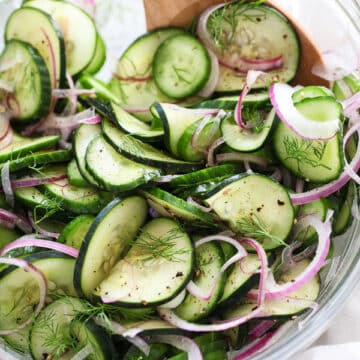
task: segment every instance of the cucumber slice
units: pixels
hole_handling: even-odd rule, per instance
[[[78,7],[68,2],[48,0],[29,0],[24,3],[22,7],[30,7],[39,9],[50,15],[56,22],[59,26],[64,37],[65,42],[66,64],[66,70],[71,75],[76,75],[86,68],[94,57],[97,43],[97,34],[95,25],[91,17],[84,11]]]
[[[261,266],[259,258],[256,254],[249,254],[241,260],[241,267],[239,262],[235,263],[229,272],[228,276],[225,283],[224,290],[222,296],[219,301],[218,304],[225,308],[237,301],[240,297],[244,296],[247,292],[257,284],[259,280],[259,275],[255,273]]]
[[[209,242],[199,246],[195,250],[195,275],[194,282],[204,292],[210,292],[214,286],[214,281],[219,273],[224,262],[224,257],[220,246],[213,242]],[[222,294],[226,277],[225,273],[218,281],[212,295],[209,300],[202,300],[190,294],[187,295],[182,303],[173,311],[181,318],[188,321],[194,322],[208,315],[213,310]]]
[[[28,353],[30,352],[29,341],[28,337],[29,337],[30,326],[29,326],[25,328],[16,332],[16,333],[9,335],[3,336],[9,346],[13,349],[17,351],[19,351],[23,353]]]
[[[283,64],[281,68],[270,71],[256,81],[252,88],[267,88],[273,81],[287,82],[293,79],[297,71],[300,57],[300,47],[298,38],[294,29],[290,23],[284,16],[274,9],[265,5],[256,3],[238,2],[233,5],[232,3],[228,4],[214,12],[209,18],[207,25],[208,30],[213,37],[219,35],[217,43],[222,45],[217,48],[218,55],[229,57],[232,56],[240,56],[249,60],[270,59],[278,56],[282,56]],[[220,64],[220,76],[216,91],[221,92],[230,92],[240,90],[244,87],[246,76],[227,67]],[[223,21],[220,23],[215,21],[220,17],[232,19],[232,22]]]
[[[120,192],[130,190],[135,188],[150,181],[151,179],[160,175],[160,171],[156,168],[137,163],[128,159],[116,151],[102,136],[99,136],[90,142],[86,154],[86,162],[87,168],[92,175],[101,186],[103,188],[107,190]]]
[[[85,187],[89,186],[89,184],[81,174],[75,159],[72,159],[69,163],[67,169],[67,174],[69,182],[71,185],[79,187]]]
[[[292,99],[294,103],[295,104],[307,98],[331,97],[335,97],[332,91],[325,87],[321,86],[308,86],[301,88],[292,94]]]
[[[151,32],[140,37],[133,42],[123,54],[119,60],[116,72],[116,76],[111,81],[109,85],[111,90],[117,97],[121,104],[133,109],[148,109],[155,102],[171,102],[171,99],[161,93],[152,77],[152,65],[155,53],[162,42],[168,38],[176,35],[185,33],[184,29],[176,28],[166,28]],[[151,121],[152,117],[150,111],[144,112],[137,112],[133,115],[144,121]],[[141,80],[135,81],[140,78]]]
[[[326,141],[315,141],[303,140],[281,122],[276,127],[273,138],[273,147],[276,155],[282,164],[297,176],[317,183],[326,183],[339,177],[343,167],[343,156],[341,135],[337,135],[331,139]]]
[[[100,283],[103,279],[107,277],[115,263],[123,252],[134,239],[140,228],[146,220],[148,207],[145,200],[138,196],[134,196],[123,199],[125,200],[116,199],[109,204],[99,213],[88,231],[80,249],[79,257],[77,259],[74,280],[75,287],[80,295],[87,297],[91,297],[93,291]]]
[[[165,321],[158,319],[152,319],[148,320],[126,323],[125,325],[128,330],[139,327],[143,328],[142,335],[147,336],[165,334],[163,335],[172,334],[178,334],[182,332],[182,330],[172,325]],[[143,309],[132,309],[126,308],[126,311],[129,312],[129,310],[134,311],[145,310]],[[144,309],[147,310],[149,309]]]
[[[218,119],[213,118],[212,120],[208,122],[200,132],[197,137],[196,143],[196,147],[192,145],[192,139],[202,120],[198,120],[198,121],[192,124],[187,127],[182,135],[179,140],[177,152],[179,153],[181,158],[190,161],[201,161],[206,159],[206,155],[209,148],[217,139],[221,137],[221,133]]]
[[[134,242],[127,255],[118,262],[112,269],[110,273],[97,287],[95,294],[109,301],[130,307],[143,307],[160,305],[169,301],[181,292],[191,277],[193,269],[194,253],[193,245],[189,237],[175,221],[167,218],[158,218],[152,220],[143,227],[140,235]]]
[[[42,186],[47,196],[59,202],[64,208],[64,209],[72,212],[76,214],[96,214],[111,200],[111,194],[99,191],[100,190],[90,187],[78,187],[71,185],[67,179],[62,180],[59,180],[55,183],[46,184]]]
[[[169,151],[175,156],[179,157],[178,146],[179,141],[185,130],[191,125],[202,119],[202,118],[210,113],[207,109],[188,109],[175,105],[171,104],[159,103],[155,103],[151,108],[152,113],[157,117],[161,119],[165,133],[164,136],[165,143]]]
[[[104,64],[106,59],[106,46],[104,41],[101,35],[97,31],[96,38],[96,46],[94,55],[91,60],[87,67],[82,71],[91,74],[95,74],[100,71],[100,70]]]
[[[53,146],[57,143],[60,138],[59,136],[47,136],[35,138],[24,137],[16,133],[14,133],[13,141],[9,146],[1,150],[0,151],[0,162],[5,162],[9,160],[17,159],[35,151],[42,150]]]
[[[155,83],[164,94],[175,99],[183,99],[192,96],[201,90],[205,85],[209,78],[211,69],[211,64],[210,57],[205,47],[194,37],[189,34],[181,34],[169,38],[161,44],[155,54],[153,64],[152,64]]]
[[[166,172],[173,172],[177,173],[194,171],[200,167],[198,163],[185,162],[171,157],[165,153],[152,146],[132,137],[132,136],[124,133],[113,125],[113,124],[105,118],[102,123],[103,135],[116,150],[127,158],[136,162],[151,166],[158,167]]]
[[[72,157],[72,152],[68,150],[56,150],[52,151],[43,151],[35,152],[13,160],[9,160],[9,168],[11,172],[12,172],[31,167],[34,167],[46,164],[59,163],[69,161]],[[0,164],[0,169],[2,169],[5,163]]]
[[[123,360],[139,360],[137,359],[146,360],[156,360],[163,359],[164,355],[166,355],[167,349],[168,351],[169,346],[164,344],[151,344],[150,347],[150,352],[148,356],[144,355],[144,353],[138,348],[134,346],[131,346],[129,350],[126,353],[123,358]]]
[[[318,274],[298,290],[288,295],[289,296],[282,299],[270,300],[266,300],[264,308],[261,317],[265,318],[290,318],[295,315],[298,315],[305,311],[308,307],[305,302],[301,301],[305,299],[310,302],[316,300],[320,292],[320,279]],[[240,303],[225,314],[225,320],[239,316],[243,316],[251,312],[256,302],[242,299]],[[310,260],[303,260],[289,270],[282,274],[278,280],[280,283],[284,282],[288,282],[301,273],[309,264]]]
[[[93,125],[87,124],[82,124],[76,131],[73,140],[73,145],[75,158],[78,166],[79,171],[86,181],[92,185],[98,186],[98,183],[88,171],[86,168],[85,156],[86,154],[87,148],[90,143],[95,137],[101,133],[101,126],[97,124]]]
[[[63,88],[65,83],[65,72],[66,68],[65,63],[65,46],[63,36],[57,23],[46,13],[38,9],[27,7],[15,10],[8,19],[5,29],[5,40],[17,39],[28,43],[36,49],[44,60],[48,69],[50,75],[52,88]]]
[[[67,245],[77,249],[80,249],[83,242],[87,233],[95,218],[94,216],[90,215],[80,215],[67,224],[62,231],[59,237],[58,242],[64,243]]]
[[[10,266],[0,273],[0,284],[1,288],[0,299],[0,329],[2,330],[15,328],[20,324],[33,315],[34,309],[38,303],[39,299],[38,283],[34,278],[32,274],[14,266]],[[62,295],[75,295],[75,290],[72,283],[75,263],[74,259],[53,251],[45,251],[28,256],[24,258],[44,273],[48,284],[48,299],[50,300],[54,297]]]
[[[294,210],[288,193],[286,189],[273,180],[262,175],[254,174],[249,175],[244,175],[229,184],[225,181],[209,194],[205,202],[208,206],[212,207],[215,212],[222,220],[227,222],[232,230],[245,236],[253,237],[262,242],[263,247],[267,250],[275,248],[283,244],[292,229],[294,217]],[[266,238],[262,238],[256,235],[260,229],[264,229],[269,234]]]
[[[19,40],[11,40],[7,43],[3,52],[0,57],[0,65],[8,63],[16,59],[17,63],[12,67],[0,72],[0,79],[8,83],[14,88],[11,94],[13,102],[10,102],[10,107],[15,106],[11,109],[16,113],[16,120],[25,121],[40,117],[46,114],[49,110],[51,99],[51,91],[50,74],[43,59],[37,50],[30,45]],[[0,100],[6,101],[0,97]]]
[[[217,226],[212,215],[203,211],[197,207],[188,203],[182,199],[175,196],[159,188],[153,187],[153,188],[142,190],[142,194],[146,197],[148,202],[150,206],[154,208],[157,212],[166,217],[175,217],[192,224],[201,227],[212,227]]]
[[[227,117],[222,121],[221,126],[221,132],[226,144],[231,148],[237,151],[246,152],[250,152],[255,151],[262,147],[269,135],[273,127],[276,118],[276,114],[274,110],[271,110],[266,116],[261,125],[259,130],[248,130],[240,128],[238,124],[236,124],[233,117]]]
[[[2,226],[0,226],[0,250],[8,244],[17,239],[21,236],[21,234],[18,230],[14,229],[10,229]]]

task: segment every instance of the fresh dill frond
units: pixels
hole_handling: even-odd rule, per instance
[[[279,244],[284,246],[288,246],[284,241],[277,236],[273,235],[263,222],[256,215],[252,214],[252,215],[242,217],[241,219],[237,221],[237,226],[238,230],[243,236],[253,238],[260,241],[271,241]]]
[[[52,216],[56,213],[62,211],[64,211],[63,205],[63,201],[61,199],[57,199],[51,196],[51,194],[47,191],[44,192],[45,199],[39,204],[34,207],[33,212],[33,216],[35,225],[37,225],[43,221],[44,220]]]
[[[140,254],[135,257],[144,262],[151,261],[158,258],[161,258],[170,262],[179,262],[183,261],[180,256],[189,252],[189,249],[178,249],[176,240],[182,237],[183,233],[180,228],[176,228],[170,230],[161,236],[157,236],[146,231],[142,231],[139,237],[130,244],[133,248],[138,249]]]
[[[327,142],[321,141],[312,141],[285,136],[283,143],[287,156],[284,160],[292,159],[296,161],[299,174],[302,174],[301,165],[305,164],[314,167],[321,167],[331,171],[331,168],[326,165],[321,163],[323,157],[327,146]]]

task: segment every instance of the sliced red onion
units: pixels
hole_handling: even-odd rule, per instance
[[[67,150],[72,150],[72,143],[68,141],[66,141],[62,139],[60,139],[58,143],[60,149]]]
[[[250,339],[250,341],[255,340],[261,337],[262,336],[275,325],[277,321],[275,320],[260,320],[249,332],[248,334]]]
[[[13,68],[18,64],[22,62],[21,56],[19,51],[16,51],[15,56],[11,59],[6,61],[2,61],[0,65],[0,73],[3,72],[4,72]]]
[[[296,180],[295,191],[297,193],[302,193],[304,189],[304,180],[302,179],[297,178]]]
[[[152,76],[136,77],[124,77],[117,75],[119,74],[113,73],[112,76],[116,79],[120,81],[131,82],[146,82],[152,79]]]
[[[195,341],[188,337],[177,335],[154,335],[150,337],[151,342],[168,344],[174,347],[187,353],[187,360],[202,360],[203,358],[202,353],[199,347],[195,342]]]
[[[12,144],[13,138],[13,131],[11,127],[9,127],[9,129],[7,133],[0,141],[0,150],[1,150],[7,147]]]
[[[178,295],[170,301],[164,304],[160,305],[160,307],[164,308],[173,309],[177,307],[184,301],[186,294],[186,290],[184,289],[185,290],[181,291],[179,295]]]
[[[33,316],[30,316],[28,320],[19,325],[14,329],[0,330],[0,335],[8,335],[16,333],[20,330],[23,329],[32,323],[33,319],[38,315],[44,306],[47,292],[47,283],[46,278],[41,270],[37,268],[32,264],[23,259],[9,258],[0,258],[0,264],[4,264],[16,266],[20,268],[24,269],[25,272],[32,272],[38,283],[39,287],[39,302],[34,312]]]
[[[97,92],[93,89],[53,89],[52,92],[52,96],[58,99],[66,98],[70,98],[74,96],[87,95],[95,95],[96,93]]]
[[[6,245],[0,252],[0,257],[6,254],[10,251],[14,249],[31,246],[45,248],[57,251],[58,252],[63,253],[70,256],[74,258],[78,258],[79,251],[76,249],[58,242],[49,240],[40,239],[36,238],[35,234],[30,235],[26,235]]]
[[[345,170],[338,179],[333,181],[329,183],[314,189],[303,193],[295,194],[290,194],[290,197],[294,205],[300,205],[308,203],[318,199],[322,197],[326,197],[334,193],[342,188],[351,178],[350,173],[356,178],[357,177],[356,173],[360,168],[360,144],[358,144],[355,156],[353,158],[350,164],[347,165],[346,159],[345,162]],[[360,134],[360,122],[351,127],[346,134],[343,141],[345,145],[347,140],[356,132]]]
[[[273,169],[273,173],[269,176],[272,178],[276,181],[280,183],[283,177],[283,175],[281,169],[277,167],[274,167],[270,169]]]
[[[100,317],[95,317],[94,320],[98,325],[110,330],[113,333],[122,336],[128,329],[120,324],[116,322],[111,320],[107,321],[104,318]],[[150,351],[150,347],[145,340],[138,336],[133,336],[135,337],[126,337],[127,340],[135,346],[147,356],[149,355]]]
[[[277,114],[287,127],[288,127],[301,138],[309,140],[327,140],[333,137],[340,130],[340,119],[330,119],[326,121],[315,121],[307,118],[299,112],[293,104],[292,95],[295,91],[290,85],[283,83],[275,83],[271,85],[269,92],[271,102]]]
[[[360,220],[360,214],[359,203],[358,188],[356,187],[354,192],[354,196],[351,208],[351,213],[353,217],[357,220]],[[353,184],[351,184],[349,185],[353,186]]]
[[[360,91],[350,97],[341,102],[344,110],[344,115],[350,118],[350,122],[353,124],[359,121],[360,119],[359,108],[360,110]]]
[[[7,161],[4,165],[1,170],[1,179],[2,189],[5,195],[6,202],[12,207],[14,207],[15,203],[15,198],[12,187],[11,183],[10,174],[10,161]]]
[[[210,166],[214,166],[215,164],[214,157],[214,153],[216,149],[217,148],[223,144],[225,143],[225,141],[223,137],[221,137],[214,141],[214,142],[210,147],[207,156],[207,165]]]
[[[202,43],[209,49],[213,50],[218,58],[220,63],[225,66],[236,72],[246,73],[250,70],[254,70],[267,71],[276,69],[282,67],[283,63],[283,57],[279,56],[271,59],[263,59],[253,60],[247,59],[243,57],[236,53],[226,56],[223,54],[217,52],[217,47],[211,36],[208,31],[207,27],[207,23],[212,13],[226,5],[225,3],[216,5],[209,8],[202,13],[199,19],[197,27],[197,34]]]
[[[243,121],[242,116],[242,111],[243,101],[245,97],[250,91],[253,85],[256,82],[257,78],[265,73],[261,71],[249,70],[246,76],[245,84],[235,108],[234,114],[234,118],[237,123],[241,128],[245,129],[249,129],[253,127],[252,125],[248,125]]]
[[[32,229],[31,225],[27,220],[27,219],[21,216],[4,209],[0,209],[0,220],[4,222],[2,223],[7,223],[11,227],[17,226],[19,229],[26,233],[31,233]]]
[[[279,329],[277,329],[273,331],[266,334],[262,337],[257,339],[242,349],[241,350],[229,355],[229,360],[244,360],[249,359],[250,356],[264,349],[264,348],[276,334],[277,333]]]
[[[72,360],[84,360],[88,358],[90,354],[91,355],[94,352],[93,347],[90,342],[89,344],[84,347],[74,355],[71,359]]]
[[[259,157],[255,155],[244,153],[233,152],[231,153],[225,153],[217,154],[216,157],[216,163],[226,162],[231,161],[240,161],[252,163],[256,164],[260,166],[265,167],[269,164],[268,163],[267,159]]]
[[[246,173],[251,174],[255,173],[254,172],[251,167],[249,162],[248,161],[244,161],[244,167],[246,171]]]
[[[218,59],[214,53],[211,49],[207,49],[210,57],[211,63],[211,70],[209,78],[207,82],[202,90],[198,92],[198,95],[205,98],[209,98],[214,92],[216,88],[219,81],[220,73],[219,67],[219,63]]]
[[[12,189],[16,189],[26,187],[32,187],[41,185],[55,182],[59,180],[65,179],[67,176],[66,174],[62,174],[57,176],[56,175],[48,177],[28,177],[21,179],[16,180],[12,180],[11,183]]]
[[[28,211],[28,216],[30,223],[34,230],[35,230],[40,234],[46,237],[57,239],[59,238],[60,234],[58,233],[50,232],[42,228],[37,224],[35,222],[32,215],[31,211]]]
[[[0,142],[5,138],[9,130],[10,126],[10,121],[8,117],[3,113],[1,113],[1,108],[0,110]]]
[[[212,210],[211,206],[210,208],[199,204],[199,203],[194,200],[193,199],[190,195],[187,199],[187,203],[189,203],[189,204],[194,206],[198,208],[204,212],[211,212]]]
[[[161,183],[167,183],[171,181],[171,180],[176,178],[182,175],[166,175],[164,176],[160,176],[153,179],[154,182]]]
[[[138,114],[144,113],[148,113],[150,111],[149,108],[144,108],[134,107],[122,104],[122,108],[127,112],[131,114],[133,114],[140,113]]]
[[[198,147],[197,141],[200,134],[207,124],[211,121],[212,121],[212,115],[206,115],[200,122],[198,127],[196,129],[191,139],[191,146],[198,151],[207,153],[205,152],[207,151]]]
[[[332,229],[331,222],[333,211],[329,209],[326,219],[324,223],[317,217],[314,215],[306,215],[300,221],[304,228],[312,225],[318,234],[318,244],[315,255],[311,262],[302,273],[297,276],[289,282],[280,285],[276,283],[272,272],[269,273],[266,280],[266,299],[268,300],[275,299],[287,296],[291,296],[291,294],[301,288],[317,274],[324,264],[330,247],[330,237]],[[246,295],[253,298],[258,292],[253,290]]]
[[[57,67],[55,53],[52,43],[47,33],[44,28],[40,27],[40,29],[45,38],[45,40],[50,51],[50,55],[51,71],[54,82],[52,85],[53,89],[54,88],[58,86],[57,71]]]

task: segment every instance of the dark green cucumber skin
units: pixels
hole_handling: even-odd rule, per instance
[[[61,31],[58,25],[53,19],[52,17],[43,11],[39,9],[33,9],[40,12],[45,16],[46,16],[53,27],[59,39],[60,51],[60,67],[59,65],[60,70],[60,74],[57,74],[58,86],[60,88],[64,88],[66,83],[66,68],[65,47],[65,42]],[[5,40],[7,37],[6,32],[6,28],[5,31]]]
[[[202,166],[198,163],[174,161],[173,163],[169,161],[164,161],[153,159],[149,157],[143,157],[140,155],[133,154],[117,144],[107,134],[104,130],[104,121],[103,123],[103,134],[106,139],[114,148],[114,149],[127,158],[136,162],[155,167],[157,167],[168,173],[182,173],[191,172],[199,169]],[[152,145],[144,144],[146,146],[150,146]],[[137,141],[141,140],[135,139]],[[127,136],[131,137],[130,135]]]
[[[37,68],[41,82],[40,89],[41,93],[38,95],[41,102],[39,107],[31,114],[24,118],[21,115],[12,119],[12,120],[23,123],[31,122],[35,121],[47,113],[49,109],[51,102],[51,83],[49,71],[43,59],[39,53],[37,49],[21,40],[13,39],[7,42],[6,46],[17,44],[21,46],[25,47],[30,54],[33,60],[32,60],[37,66]]]
[[[44,137],[45,140],[34,145],[29,145],[25,148],[21,149],[12,149],[7,152],[3,151],[7,149],[3,149],[0,153],[0,163],[9,160],[16,158],[24,157],[26,155],[35,151],[37,151],[53,147],[60,140],[60,136],[47,136],[49,137]]]
[[[151,345],[150,351],[149,355],[145,357],[145,355],[138,348],[133,345],[129,349],[123,357],[123,360],[140,360],[138,359],[147,360],[157,360],[162,359],[168,350],[169,346],[164,344],[156,344],[156,343]]]
[[[169,141],[170,137],[169,136],[170,130],[168,124],[167,118],[165,113],[160,103],[156,103],[152,105],[158,114],[162,122],[164,130],[164,140],[166,148],[170,151],[171,147]]]
[[[65,162],[71,160],[72,156],[72,152],[68,150],[55,150],[47,152],[39,153],[34,153],[15,160],[10,160],[9,167],[10,171],[16,171],[27,168],[30,166],[40,165],[54,163],[58,163]],[[0,170],[3,166],[0,163]]]
[[[90,185],[81,174],[76,161],[74,158],[68,165],[67,169],[67,173],[69,181],[70,184],[74,186],[81,187],[86,187],[90,186]]]

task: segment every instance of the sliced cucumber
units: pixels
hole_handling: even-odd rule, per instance
[[[149,205],[155,209],[159,213],[164,216],[169,217],[173,217],[178,218],[182,220],[201,227],[212,227],[217,226],[212,215],[203,211],[197,207],[188,203],[184,200],[173,195],[159,188],[153,188],[142,190],[142,194],[147,198]]]
[[[97,43],[97,34],[94,22],[90,16],[84,11],[78,7],[68,2],[49,0],[29,0],[24,3],[23,6],[28,7],[37,8],[49,14],[56,22],[59,26],[64,37],[65,42],[66,64],[66,69],[72,76],[77,74],[87,67],[94,57]]]
[[[21,236],[21,233],[16,229],[11,229],[1,226],[0,227],[0,250],[5,246],[13,241],[17,239]]]
[[[152,113],[156,116],[161,119],[165,133],[165,143],[169,151],[175,156],[179,157],[178,147],[179,141],[185,130],[191,125],[202,119],[205,116],[209,114],[209,111],[205,109],[187,109],[176,105],[170,104],[165,104],[155,103],[151,108]]]
[[[49,72],[43,59],[37,50],[30,45],[19,40],[11,40],[7,43],[3,52],[0,57],[0,65],[8,63],[16,59],[17,63],[12,67],[0,72],[0,80],[7,82],[13,89],[10,96],[10,107],[16,114],[16,119],[23,121],[29,120],[43,116],[48,112],[50,106],[51,96],[51,85]],[[6,101],[0,97],[0,100]]]
[[[31,317],[39,301],[39,288],[36,280],[31,272],[24,272],[23,269],[11,266],[0,273],[0,284],[1,288],[0,299],[0,330],[16,328],[30,317]],[[46,278],[48,285],[48,300],[60,295],[75,295],[75,290],[72,283],[75,263],[74,259],[53,251],[47,251],[34,254],[24,258],[42,271]]]
[[[332,91],[325,87],[321,86],[307,86],[301,88],[293,93],[292,98],[294,104],[298,103],[303,100],[307,98],[331,97],[335,97]]]
[[[259,130],[254,129],[252,130],[248,130],[240,128],[238,124],[236,124],[233,117],[227,117],[222,121],[221,125],[221,129],[222,135],[227,145],[231,148],[237,151],[246,152],[250,152],[255,151],[262,147],[267,138],[268,138],[276,118],[276,114],[274,110],[271,110],[266,116],[263,122],[260,126]]]
[[[63,36],[56,22],[46,13],[38,9],[28,7],[15,10],[8,19],[5,29],[5,40],[8,41],[12,39],[16,39],[24,41],[28,43],[38,50],[46,64],[51,78],[51,84],[52,88],[63,88],[65,81],[65,72],[66,68],[65,63],[65,46]]]
[[[342,141],[340,135],[337,135],[331,139],[326,141],[312,141],[302,139],[293,132],[281,122],[276,127],[273,138],[273,147],[276,155],[283,165],[299,177],[315,182],[328,182],[339,177],[343,167],[343,160]]]
[[[199,133],[195,142],[193,141],[193,137],[200,124],[202,120],[198,120],[198,121],[190,125],[186,128],[184,132],[181,136],[178,142],[178,147],[177,151],[182,159],[189,161],[201,161],[206,159],[207,152],[210,147],[217,139],[221,137],[221,133],[219,123],[219,119],[214,118],[209,121]]]
[[[123,252],[134,239],[140,228],[143,224],[147,216],[147,206],[146,202],[142,197],[134,196],[123,199],[125,200],[116,199],[99,213],[88,231],[80,249],[79,257],[77,259],[74,279],[74,283],[77,290],[82,296],[91,297],[93,291],[100,283],[103,279],[107,277],[115,263]]]
[[[69,182],[71,185],[79,187],[85,187],[89,186],[89,184],[81,174],[76,161],[77,160],[73,159],[69,162],[67,169],[67,174]]]
[[[309,308],[309,303],[316,300],[319,295],[320,289],[320,279],[318,274],[317,274],[301,288],[282,299],[270,300],[266,300],[264,308],[262,312],[262,317],[279,318],[290,318],[303,312]],[[241,300],[239,304],[226,313],[225,318],[228,319],[239,316],[243,316],[251,312],[256,302],[247,300]],[[281,275],[278,281],[282,283],[288,282],[305,270],[305,269],[309,264],[310,260],[303,260]]]
[[[157,335],[166,334],[177,334],[181,333],[181,329],[174,326],[165,321],[158,319],[152,319],[148,320],[125,323],[126,328],[129,330],[133,328],[141,327],[143,330],[142,334],[145,336]],[[145,310],[143,309],[131,309],[127,308],[126,311],[134,311]],[[147,310],[149,309],[144,309]]]
[[[144,165],[130,160],[116,151],[102,136],[98,136],[89,144],[86,154],[86,162],[87,168],[92,175],[100,185],[103,188],[110,191],[118,191],[118,192],[130,190],[135,188],[150,181],[151,179],[160,175],[160,170],[156,168]]]
[[[257,272],[260,267],[260,262],[259,258],[257,254],[249,254],[239,262],[235,263],[228,275],[225,284],[224,290],[221,298],[218,303],[223,308],[227,307],[237,301],[240,297],[244,295],[252,288],[258,283],[259,277]]]
[[[213,290],[213,292],[209,300],[202,300],[190,294],[188,294],[182,303],[174,310],[179,317],[188,321],[194,322],[208,315],[213,310],[222,294],[226,277],[224,273],[219,280],[217,277],[224,262],[224,257],[220,246],[213,242],[209,242],[199,246],[195,250],[195,272],[194,282],[205,294]],[[218,283],[214,283],[216,279]]]
[[[6,341],[11,347],[13,349],[17,351],[19,351],[23,353],[29,353],[30,351],[29,340],[29,336],[30,326],[29,326],[25,328],[16,332],[16,333],[9,335],[7,335],[3,337]]]
[[[82,72],[86,72],[90,74],[95,74],[100,71],[100,70],[104,64],[106,59],[106,46],[104,41],[101,35],[97,31],[96,40],[96,46],[94,55],[91,60],[90,62]]]
[[[35,152],[13,160],[9,160],[9,168],[11,172],[17,171],[31,167],[34,167],[46,164],[59,163],[69,161],[72,157],[72,152],[68,150],[51,150],[47,151],[41,151]],[[0,170],[6,164],[4,163],[0,164]]]
[[[92,185],[98,186],[98,183],[88,171],[86,168],[85,156],[86,154],[87,148],[90,143],[95,137],[101,133],[101,126],[97,124],[95,125],[86,124],[82,124],[76,131],[73,139],[73,143],[74,153],[78,168],[81,174],[85,179],[87,181]]]
[[[228,223],[232,230],[245,236],[253,237],[262,242],[263,247],[267,250],[273,249],[283,244],[292,228],[294,217],[294,210],[288,193],[285,188],[273,180],[262,175],[254,174],[242,176],[229,184],[226,180],[210,193],[205,200],[206,204],[211,207],[220,218]],[[271,235],[263,238],[256,235],[261,227]]]
[[[131,135],[126,134],[117,128],[108,120],[104,119],[102,123],[103,134],[112,146],[120,153],[129,159],[146,165],[157,167],[167,172],[176,172],[174,173],[190,172],[199,168],[199,164],[179,160],[171,157],[162,151],[152,146],[132,137]]]
[[[64,243],[67,245],[77,249],[80,249],[83,242],[87,233],[95,218],[94,216],[90,215],[80,215],[67,224],[62,231],[58,239],[58,242]]]
[[[150,347],[150,352],[148,356],[144,355],[144,354],[139,348],[135,346],[131,346],[124,356],[122,360],[139,360],[137,359],[146,360],[156,360],[163,359],[164,355],[166,355],[166,353],[169,347],[168,345],[162,344],[158,343],[160,344],[151,344]]]
[[[273,8],[257,3],[237,2],[228,4],[212,13],[208,20],[207,27],[210,33],[213,38],[219,36],[217,44],[223,44],[217,48],[217,54],[222,57],[224,62],[230,58],[242,57],[250,61],[269,59],[281,56],[283,64],[280,68],[269,71],[258,79],[253,86],[254,89],[268,87],[273,81],[288,82],[295,76],[298,68],[300,56],[300,47],[297,35],[294,29],[288,20],[281,14]],[[221,92],[229,92],[239,90],[243,88],[245,84],[246,74],[242,74],[224,65],[220,65],[220,76],[216,91]],[[220,16],[227,18],[232,19],[232,22],[222,21],[220,27],[216,21]]]
[[[98,286],[95,293],[102,297],[103,301],[117,302],[123,306],[136,307],[142,307],[158,305],[168,302],[182,291],[191,277],[193,269],[194,254],[193,245],[189,237],[176,221],[166,218],[158,218],[152,220],[143,227],[140,235],[134,242],[127,255],[118,262],[112,269],[110,273]]]
[[[189,34],[179,34],[166,39],[159,47],[156,51],[152,65],[155,83],[164,94],[175,99],[182,99],[194,95],[204,87],[209,78],[211,70],[211,64],[210,57],[207,50],[196,38]]]
[[[12,143],[7,147],[1,150],[0,151],[0,162],[5,162],[8,160],[12,160],[17,159],[26,155],[32,152],[45,149],[53,146],[57,143],[60,138],[59,136],[48,136],[33,138],[24,137],[14,132],[14,137]]]

